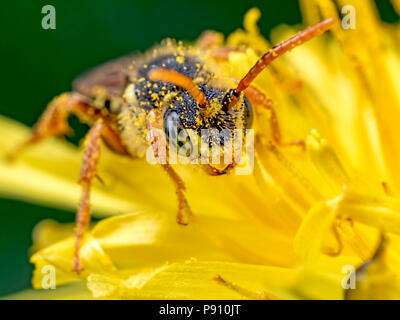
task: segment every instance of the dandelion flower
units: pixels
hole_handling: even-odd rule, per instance
[[[158,167],[139,160],[126,159],[106,150],[100,164],[100,172],[105,184],[95,183],[93,194],[94,214],[105,219],[93,225],[86,238],[81,253],[84,270],[79,276],[72,271],[74,248],[73,226],[46,221],[39,224],[34,231],[35,244],[31,261],[35,266],[33,288],[42,289],[43,267],[50,265],[55,268],[57,288],[50,293],[44,290],[22,292],[13,297],[143,299],[324,299],[400,298],[400,145],[398,141],[400,117],[400,68],[399,27],[382,23],[372,1],[351,1],[301,0],[306,26],[331,16],[339,21],[337,8],[352,4],[360,17],[355,30],[346,30],[338,23],[330,33],[317,38],[280,58],[255,80],[254,85],[273,101],[285,140],[305,139],[305,151],[298,148],[278,147],[271,143],[271,133],[267,125],[270,115],[267,110],[261,111],[255,122],[255,173],[248,176],[230,175],[210,178],[188,166],[176,166],[187,185],[187,195],[195,215],[192,223],[185,227],[175,224],[174,213],[176,204],[171,183]],[[74,181],[80,165],[81,151],[60,141],[52,140],[31,149],[12,166],[0,161],[0,192],[5,195],[59,207],[73,208],[78,201],[79,188]],[[270,46],[260,33],[256,23],[260,15],[258,9],[252,9],[245,16],[244,29],[236,31],[225,40],[228,45],[246,49],[241,52],[231,52],[225,65],[232,77],[241,78]],[[28,135],[28,129],[7,119],[0,118],[0,150],[8,150]],[[299,29],[281,25],[271,33],[272,43],[276,43],[293,35]],[[347,270],[355,270],[355,290]]]

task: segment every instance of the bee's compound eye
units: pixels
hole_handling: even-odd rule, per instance
[[[245,106],[244,115],[245,125],[247,129],[251,128],[253,121],[254,114],[253,113],[253,109],[251,104],[249,100],[245,97],[244,98],[244,108]]]
[[[182,126],[178,115],[175,111],[170,111],[172,112],[168,112],[165,116],[164,123],[164,129],[166,136],[167,140],[177,141],[177,139],[179,132],[178,130],[180,130]]]
[[[176,151],[183,156],[189,157],[194,149],[193,141],[190,136],[190,130],[185,129],[182,124],[177,113],[175,111],[171,111],[166,114],[164,120],[164,129],[169,146],[173,148]]]

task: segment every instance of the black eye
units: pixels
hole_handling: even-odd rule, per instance
[[[172,112],[168,112],[165,116],[164,123],[164,130],[166,135],[166,139],[176,141],[180,130],[182,130],[182,125],[178,115],[175,111],[170,111]]]
[[[164,129],[166,136],[167,141],[170,147],[172,147],[175,151],[184,156],[189,157],[193,149],[193,144],[187,131],[183,126],[176,111],[171,111],[166,113],[164,120]],[[189,148],[181,148],[185,146]]]

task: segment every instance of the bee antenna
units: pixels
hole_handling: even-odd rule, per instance
[[[159,81],[171,83],[184,89],[191,95],[202,108],[206,107],[207,100],[204,94],[197,86],[190,77],[187,76],[173,70],[169,69],[156,68],[149,71],[148,76],[151,81]]]
[[[273,61],[280,56],[298,46],[310,40],[315,37],[320,35],[332,27],[336,23],[336,19],[329,18],[318,23],[306,29],[289,39],[270,49],[267,53],[263,55],[241,80],[238,84],[237,88],[228,92],[225,98],[225,104],[224,109],[228,110],[236,104],[241,93],[248,88],[256,77]]]

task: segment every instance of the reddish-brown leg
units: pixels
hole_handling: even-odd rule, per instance
[[[244,52],[244,50],[236,48],[234,48],[226,46],[221,46],[223,47],[220,47],[210,51],[209,55],[213,58],[217,60],[224,60],[222,61],[228,60],[229,56],[230,53],[235,52]]]
[[[173,181],[175,186],[178,203],[178,209],[176,218],[178,223],[182,225],[187,225],[189,218],[193,215],[186,199],[185,194],[185,190],[186,190],[184,182],[170,165],[171,164],[162,164],[161,166],[168,175]]]
[[[224,41],[224,37],[221,33],[211,30],[205,30],[199,37],[197,41],[197,44],[201,50],[209,50],[222,46]]]
[[[81,199],[79,205],[76,217],[76,233],[75,256],[73,266],[73,270],[78,273],[83,270],[80,259],[80,250],[84,234],[90,221],[90,191],[92,180],[96,177],[99,158],[100,156],[100,143],[102,135],[102,131],[104,130],[104,124],[102,120],[98,120],[90,129],[85,140],[85,145],[84,156],[80,174],[79,184],[81,185],[82,189]]]
[[[8,154],[8,158],[11,160],[17,157],[24,150],[50,137],[71,134],[72,130],[69,126],[67,120],[71,114],[75,114],[83,122],[92,125],[97,119],[104,119],[104,133],[103,137],[105,141],[110,148],[119,153],[126,154],[126,150],[121,141],[116,129],[116,121],[112,115],[90,106],[90,99],[74,92],[70,93],[65,93],[55,98],[51,101],[35,126],[31,136]]]
[[[246,52],[242,49],[229,47],[227,46],[220,46],[212,48],[208,51],[208,55],[214,59],[217,60],[223,61],[227,61],[229,57],[229,54],[233,52]]]
[[[91,107],[89,99],[77,93],[66,93],[54,98],[45,111],[36,125],[32,134],[27,140],[13,151],[9,157],[13,158],[25,149],[49,137],[61,135],[72,132],[67,123],[68,116],[73,113],[77,115],[81,121],[93,125],[88,134],[86,140],[84,157],[79,182],[82,187],[82,194],[77,213],[76,246],[75,258],[73,268],[76,272],[80,272],[82,268],[79,257],[79,251],[84,233],[90,221],[90,189],[93,178],[97,177],[96,172],[100,151],[100,141],[102,137],[109,147],[115,151],[126,155],[126,151],[115,128],[116,126],[111,114],[95,108]]]
[[[244,50],[223,45],[224,39],[223,34],[211,30],[207,30],[201,34],[198,40],[197,39],[197,44],[199,47],[201,49],[208,52],[211,57],[217,60],[227,60],[231,52],[244,52]]]
[[[178,209],[176,218],[178,223],[182,225],[187,225],[189,218],[193,215],[185,196],[185,185],[183,181],[171,166],[168,162],[168,158],[166,155],[165,163],[161,163],[161,165],[164,170],[172,180],[175,186],[178,203]],[[159,158],[160,153],[157,147],[158,136],[152,133],[155,128],[155,120],[156,116],[153,110],[149,115],[148,125],[150,133],[151,143],[153,147],[154,151],[155,158]]]
[[[281,132],[279,125],[278,119],[271,100],[266,98],[264,94],[256,88],[250,85],[245,91],[246,97],[250,100],[253,105],[259,105],[267,109],[270,113],[270,125],[272,136],[273,141],[279,146],[299,146],[305,149],[305,142],[302,140],[297,140],[290,142],[283,142]]]
[[[82,107],[83,102],[78,95],[66,93],[55,98],[51,101],[35,126],[31,135],[27,140],[18,146],[8,154],[9,159],[13,159],[18,156],[19,153],[31,146],[49,137],[62,135],[71,133],[72,131],[68,125],[67,119],[70,113]]]

